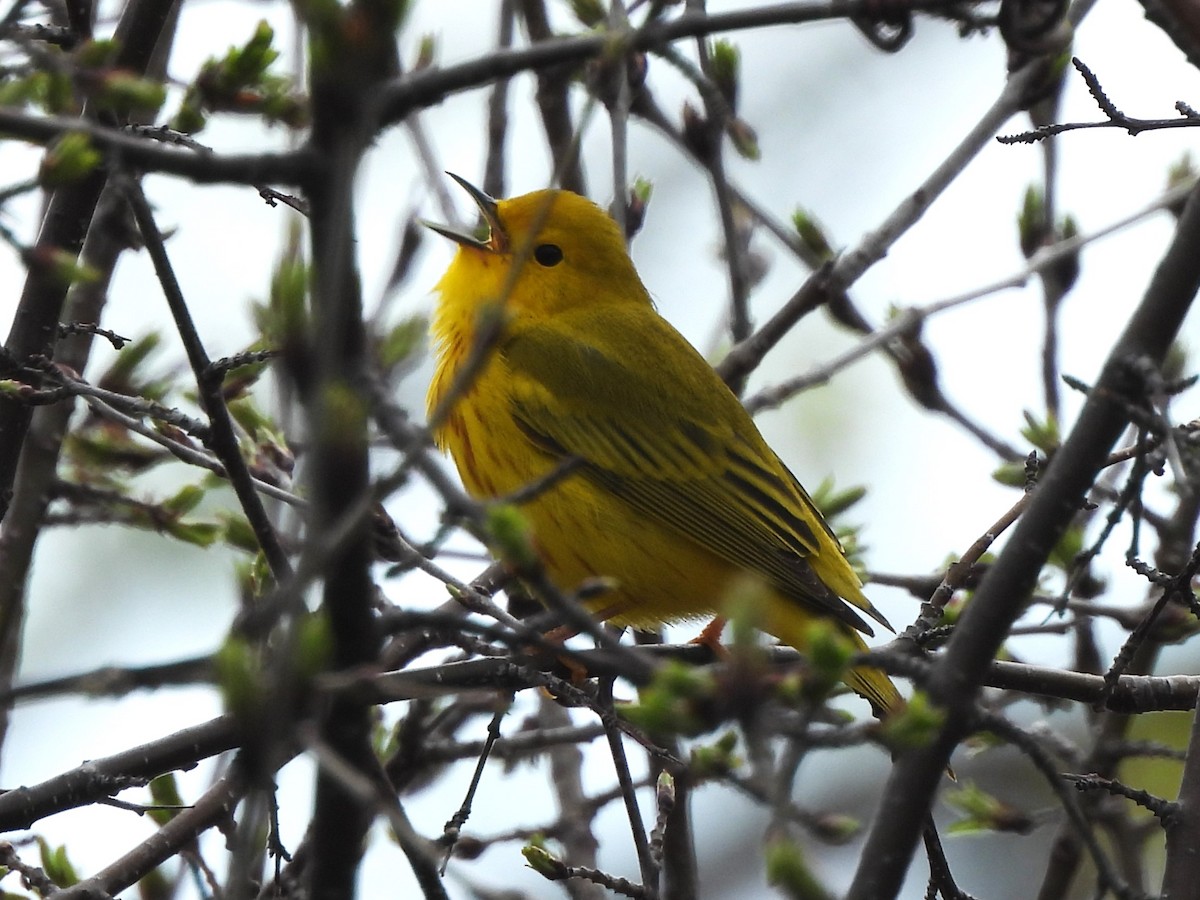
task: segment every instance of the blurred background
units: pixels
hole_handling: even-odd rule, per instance
[[[881,54],[847,23],[788,26],[730,33],[742,52],[741,117],[758,132],[760,162],[725,153],[730,180],[783,222],[802,206],[823,224],[836,250],[855,246],[944,159],[1003,89],[1006,61],[998,34],[960,38],[953,24],[921,18],[912,42],[899,54]],[[887,360],[875,353],[758,420],[768,440],[810,489],[828,477],[869,491],[847,520],[861,526],[867,567],[877,573],[932,574],[976,539],[1017,497],[990,477],[998,458],[964,430],[912,403]],[[137,665],[210,652],[222,643],[238,602],[229,551],[186,549],[162,537],[112,528],[80,528],[47,533],[35,557],[23,679],[34,680],[110,664]],[[1041,147],[992,143],[967,168],[918,224],[851,290],[858,307],[879,325],[896,307],[923,306],[1012,275],[1025,267],[1015,224],[1025,188],[1043,178]],[[273,265],[296,212],[266,206],[251,188],[200,187],[153,175],[146,180],[186,296],[212,357],[236,353],[254,338],[250,301],[265,298]],[[636,120],[629,133],[629,172],[654,186],[646,220],[631,253],[660,311],[715,362],[727,347],[728,292],[712,192],[705,173]],[[929,320],[923,335],[936,355],[943,391],[985,428],[1025,453],[1022,412],[1041,410],[1041,291],[1034,284],[993,294]],[[216,691],[193,687],[106,701],[59,700],[18,707],[0,777],[3,787],[34,783],[77,764],[81,733],[94,756],[115,752],[219,713]],[[368,306],[389,323],[430,313],[433,287],[453,249],[431,233],[423,243],[412,275],[397,292],[386,292],[402,228],[412,214],[443,220],[409,130],[397,126],[378,139],[359,175],[358,247]],[[1130,137],[1117,129],[1071,133],[1059,139],[1058,199],[1086,235],[1144,208],[1164,189],[1168,170],[1196,141],[1190,129]],[[1061,318],[1061,368],[1089,383],[1144,289],[1173,229],[1171,215],[1161,211],[1083,250],[1081,275]],[[1177,99],[1200,105],[1200,75],[1132,0],[1099,0],[1077,32],[1074,49],[1125,113],[1169,119]],[[976,835],[947,839],[947,852],[963,888],[995,900],[1034,896],[1060,813],[1029,765],[1009,749],[955,761],[958,775],[1047,820],[1027,835]],[[705,899],[766,894],[760,847],[768,814],[726,787],[699,790],[694,807]],[[272,22],[283,48],[294,46],[292,16],[286,4],[197,0],[185,6],[170,75],[186,83],[204,60],[246,40],[260,18]],[[423,35],[433,36],[442,66],[484,55],[495,43],[498,3],[478,0],[417,0],[400,38],[401,58],[411,64]],[[813,754],[798,778],[800,805],[870,820],[889,763],[881,751]],[[105,325],[126,337],[163,330],[162,371],[182,370],[182,354],[145,254],[124,256],[111,290]],[[506,773],[498,762],[488,767],[467,832],[486,836],[554,818],[544,770],[529,766]],[[38,823],[50,843],[65,843],[81,873],[92,872],[152,832],[154,825],[120,809],[93,807]],[[437,167],[482,182],[486,90],[456,94],[420,116]],[[534,78],[515,77],[510,92],[508,193],[546,187],[552,169],[533,101]],[[818,314],[807,317],[771,354],[751,378],[749,393],[822,365],[857,340]],[[514,842],[449,867],[450,895],[468,898],[476,885],[554,898],[563,892],[525,867]],[[767,272],[752,294],[753,321],[760,324],[799,287],[807,272],[765,231],[751,243]],[[363,897],[410,897],[404,857],[379,827],[363,873]],[[407,804],[417,830],[434,837],[459,805],[471,762]],[[287,145],[286,132],[218,116],[199,138],[223,154]],[[605,205],[614,195],[607,120],[598,114],[588,124],[581,149],[591,197]],[[308,815],[313,766],[301,758],[281,772],[283,840],[294,847]],[[388,509],[410,535],[429,539],[438,528],[436,496],[416,483],[391,499]],[[603,869],[636,878],[637,868],[623,811],[613,805],[600,817]],[[808,861],[829,888],[843,891],[854,872],[861,842],[834,848],[812,842]],[[390,599],[409,608],[434,607],[447,597],[440,583],[417,573],[381,584]],[[650,58],[647,78],[664,110],[675,118],[694,88],[661,60]],[[1020,721],[1079,738],[1086,726],[1081,714],[1022,703],[1010,711]],[[1070,659],[1062,638],[1015,639],[1010,648],[1028,662],[1060,666]],[[1115,560],[1100,562],[1112,602],[1144,600],[1144,583]],[[7,329],[24,271],[12,254],[0,254],[0,325]],[[1082,81],[1070,71],[1059,122],[1101,119]],[[874,586],[871,600],[900,628],[915,617],[918,603],[904,591]],[[28,195],[5,206],[5,223],[28,242],[35,238],[39,198]],[[420,417],[431,368],[427,358],[397,384],[398,400]],[[614,783],[606,749],[586,748],[585,789],[599,792]],[[41,152],[3,144],[0,168],[14,180],[35,169]],[[147,495],[164,495],[192,474],[168,465],[142,479]],[[1173,797],[1175,769],[1161,762],[1143,784]],[[1198,671],[1192,647],[1169,651],[1162,671]],[[918,857],[903,896],[923,897],[927,870]],[[550,3],[562,30],[576,28],[566,3]],[[521,696],[509,720],[513,729],[537,701]],[[469,580],[483,563],[465,560],[445,565]],[[198,791],[211,773],[203,767],[181,779]],[[111,363],[112,350],[96,346],[94,371]],[[462,219],[473,215],[466,196],[452,189]],[[1067,426],[1081,404],[1064,390]],[[755,4],[709,0],[712,12]],[[1010,134],[1031,127],[1022,115],[1003,129]],[[1177,404],[1181,421],[1192,417],[1187,394]],[[1100,630],[1111,655],[1121,636]],[[690,639],[695,627],[678,627],[669,637]],[[450,546],[478,550],[463,536]]]

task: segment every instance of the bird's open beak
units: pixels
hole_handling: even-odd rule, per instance
[[[487,230],[482,238],[478,233],[471,233],[449,226],[423,220],[425,226],[463,246],[496,253],[504,252],[508,247],[508,238],[498,217],[497,201],[486,193],[454,173],[447,172],[447,174],[466,190],[478,207],[483,220],[481,228],[476,231]]]

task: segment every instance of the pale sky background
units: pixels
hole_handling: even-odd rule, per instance
[[[947,154],[1003,88],[1004,56],[998,35],[960,39],[948,23],[918,19],[915,39],[898,55],[879,54],[848,24],[826,24],[735,33],[743,58],[742,116],[758,131],[763,159],[753,164],[726,150],[730,178],[785,221],[800,203],[816,214],[838,248],[852,246],[887,215]],[[871,570],[925,574],[974,540],[1016,497],[990,480],[996,458],[949,422],[917,409],[900,388],[889,364],[872,355],[819,390],[759,418],[766,437],[810,488],[832,473],[840,485],[865,484],[870,493],[848,518],[863,523]],[[226,553],[178,548],[162,538],[111,529],[82,529],[46,535],[35,562],[24,673],[30,680],[104,665],[160,662],[215,649],[225,636],[237,599]],[[1026,184],[1041,179],[1039,148],[991,144],[926,215],[852,290],[863,313],[880,323],[892,305],[926,305],[1022,269],[1014,222]],[[248,302],[264,295],[290,211],[265,207],[252,189],[194,187],[154,176],[146,180],[185,293],[213,358],[241,350],[252,334]],[[654,199],[632,255],[662,314],[708,352],[725,319],[726,281],[715,251],[720,236],[705,175],[656,136],[635,124],[630,133],[629,171],[654,183]],[[1033,288],[998,294],[930,321],[925,331],[947,395],[993,432],[1023,450],[1021,410],[1040,408],[1041,292]],[[18,709],[0,775],[3,786],[33,783],[82,762],[78,754],[105,755],[207,719],[221,708],[212,691],[195,689],[102,702],[57,701]],[[1163,188],[1167,166],[1195,143],[1192,132],[1177,130],[1131,138],[1115,130],[1074,133],[1060,139],[1059,200],[1087,234],[1141,208]],[[1115,103],[1133,116],[1171,117],[1176,99],[1200,106],[1200,76],[1130,0],[1100,0],[1076,37],[1075,52],[1092,68]],[[1082,277],[1062,310],[1062,370],[1090,382],[1169,241],[1173,221],[1162,213],[1085,251]],[[359,251],[370,309],[390,271],[399,228],[410,208],[440,219],[406,131],[393,128],[367,156],[360,180]],[[204,59],[246,39],[260,17],[277,24],[282,48],[292,41],[286,6],[208,0],[187,6],[170,74],[187,81]],[[725,789],[708,788],[695,803],[707,900],[744,895],[728,879],[740,839],[756,845],[766,819]],[[443,65],[484,53],[493,42],[495,2],[423,0],[401,40],[409,61],[421,34],[435,34]],[[798,799],[813,808],[843,809],[867,819],[887,763],[877,751],[806,761]],[[152,826],[123,811],[98,807],[45,820],[37,829],[53,842],[67,842],[76,865],[88,874],[149,833]],[[440,168],[482,179],[484,90],[452,97],[422,116]],[[468,830],[483,835],[551,818],[542,772],[525,767],[507,775],[490,766]],[[164,368],[182,359],[145,254],[122,259],[104,324],[126,336],[161,327],[167,336]],[[979,857],[1034,852],[1052,833],[1047,826],[1032,836],[949,841],[948,851],[966,887],[996,899],[1028,897],[1042,866],[983,881],[967,873]],[[510,189],[513,194],[546,186],[549,164],[531,102],[532,78],[521,77],[511,88]],[[816,314],[769,355],[750,391],[820,365],[854,343]],[[476,864],[451,866],[451,896],[467,896],[456,877],[521,888],[540,898],[563,894],[527,870],[514,844],[493,848]],[[798,287],[804,273],[765,232],[755,242],[772,266],[752,297],[758,324]],[[363,897],[408,897],[402,854],[379,830],[364,872]],[[429,312],[432,288],[452,248],[431,236],[391,316]],[[407,803],[418,829],[433,837],[461,801],[466,770]],[[294,846],[305,821],[312,767],[302,761],[281,772],[286,842]],[[219,118],[199,137],[223,153],[283,143],[285,134]],[[583,143],[590,193],[605,204],[612,194],[606,121],[597,117]],[[637,877],[624,814],[614,806],[602,817],[603,867]],[[437,526],[432,494],[418,487],[394,498],[390,509],[411,534],[428,537]],[[810,861],[831,888],[844,889],[852,876],[858,843],[834,852],[813,844]],[[442,602],[444,589],[423,575],[383,584],[391,599],[412,607]],[[672,116],[692,90],[663,63],[652,59],[649,77],[661,105]],[[873,587],[871,598],[899,628],[911,621],[916,603],[899,592]],[[1061,121],[1100,118],[1080,79],[1070,75]],[[0,325],[6,330],[23,275],[9,252],[0,256],[7,299],[0,300]],[[28,197],[6,208],[6,223],[32,241],[38,202]],[[431,368],[427,361],[399,386],[401,402],[419,411]],[[9,183],[28,176],[38,154],[5,148],[0,159]],[[594,749],[586,772],[588,790],[603,790],[614,780],[605,751]],[[1142,582],[1111,564],[1112,601],[1142,599]],[[1027,660],[1055,665],[1066,659],[1059,641],[1020,643]],[[918,858],[904,896],[922,897],[926,870]],[[169,489],[166,471],[145,481],[147,493]],[[516,728],[533,698],[524,697],[505,727]],[[1180,421],[1195,416],[1186,395],[1175,406]],[[199,791],[208,771],[180,779]],[[1004,131],[1025,131],[1028,119],[1019,116]],[[713,11],[750,4],[710,0]],[[468,578],[478,565],[447,565]],[[111,358],[98,347],[93,373]],[[470,204],[451,184],[463,215]],[[1194,345],[1194,321],[1183,336]]]

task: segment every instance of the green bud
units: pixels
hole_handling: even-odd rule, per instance
[[[1059,258],[1053,265],[1053,274],[1063,295],[1073,288],[1079,277],[1081,264],[1078,249]],[[1058,226],[1057,241],[1066,241],[1075,237],[1079,234],[1078,224],[1073,216],[1065,215]]]
[[[376,351],[380,365],[386,372],[411,359],[416,351],[422,346],[428,330],[428,319],[420,315],[414,315],[399,323],[381,337],[376,346]]]
[[[251,719],[256,716],[262,705],[263,691],[261,668],[257,654],[251,644],[243,638],[231,636],[215,654],[213,660],[217,683],[223,697],[225,708],[235,716],[244,719]]]
[[[807,627],[806,653],[813,671],[821,681],[831,686],[841,680],[850,663],[858,648],[843,634],[838,626],[831,622],[819,618]]]
[[[1061,445],[1061,433],[1057,420],[1050,414],[1043,422],[1036,419],[1032,413],[1026,410],[1023,414],[1025,424],[1020,433],[1028,443],[1047,454],[1054,452]]]
[[[180,813],[185,805],[179,792],[176,780],[175,773],[168,773],[154,778],[150,783],[149,788],[152,805],[160,807],[179,807],[177,808],[153,809],[149,810],[149,816],[158,825],[164,825]]]
[[[1197,177],[1197,169],[1190,152],[1185,150],[1181,157],[1169,166],[1166,187],[1169,189],[1194,182]]]
[[[965,817],[950,825],[947,832],[953,834],[976,833],[984,831],[1026,834],[1038,824],[1035,818],[987,793],[973,784],[968,784],[956,789],[947,791],[944,796],[946,803],[964,813]]]
[[[1025,192],[1022,208],[1018,216],[1019,245],[1025,258],[1030,259],[1045,244],[1048,234],[1046,215],[1045,196],[1041,189],[1031,184]]]
[[[660,812],[665,811],[669,813],[674,806],[676,797],[675,779],[668,771],[663,770],[659,775],[656,781],[656,805]]]
[[[241,515],[217,512],[217,518],[222,527],[222,537],[225,544],[233,548],[252,554],[258,552],[259,546],[257,538],[245,517]]]
[[[563,863],[552,855],[543,847],[535,845],[531,843],[522,848],[522,854],[528,866],[536,872],[549,880],[559,880],[565,877],[566,868]]]
[[[252,396],[246,394],[229,399],[228,386],[231,379],[227,378],[226,385],[227,406],[232,418],[254,441],[260,441],[264,435],[273,435],[275,423],[271,417],[259,407]],[[250,384],[263,370],[262,364],[255,364],[236,370],[240,373],[244,372],[250,376]]]
[[[322,396],[322,414],[319,420],[324,430],[317,438],[336,447],[353,448],[362,440],[365,433],[367,418],[366,404],[362,396],[346,382],[333,382],[326,386]]]
[[[44,73],[33,73],[27,77],[8,79],[0,82],[0,105],[8,107],[21,107],[32,102],[45,95],[48,76]]]
[[[733,118],[728,121],[726,129],[735,149],[742,158],[757,162],[761,157],[761,152],[758,142],[757,132],[741,118]]]
[[[72,131],[65,134],[53,143],[42,158],[42,166],[36,177],[45,187],[56,187],[80,180],[91,174],[103,160],[103,155],[91,144],[91,139],[82,132]]]
[[[78,257],[70,252],[61,248],[42,246],[36,246],[26,254],[26,260],[30,267],[37,267],[49,272],[52,278],[62,285],[83,284],[92,284],[98,282],[102,276],[97,270],[81,263]]]
[[[1064,572],[1070,572],[1073,568],[1078,557],[1083,552],[1085,535],[1083,528],[1078,525],[1073,525],[1066,530],[1049,555],[1047,562]]]
[[[211,546],[223,536],[223,529],[217,522],[189,522],[173,521],[165,524],[164,528],[167,534],[185,543],[204,548]]]
[[[811,823],[815,832],[820,839],[830,844],[839,845],[846,843],[858,836],[862,829],[862,825],[860,821],[850,816],[837,813],[825,813],[817,816]]]
[[[432,34],[426,34],[421,37],[419,44],[417,57],[413,66],[413,71],[419,71],[432,67],[436,61],[438,45],[436,36]]]
[[[258,107],[268,121],[285,125],[292,128],[300,128],[306,126],[311,118],[308,104],[303,98],[291,92],[290,87],[282,84],[271,84],[272,89],[262,97]],[[253,105],[249,111],[254,112]]]
[[[823,227],[809,211],[799,208],[792,214],[792,223],[803,244],[816,258],[816,262],[823,262],[833,258],[834,252],[829,242]]]
[[[736,113],[739,96],[740,51],[733,42],[723,39],[718,39],[710,42],[709,65],[709,75],[733,112]]]
[[[299,677],[310,678],[327,669],[333,656],[333,640],[327,617],[319,612],[302,617],[298,624],[295,649],[294,668]]]
[[[691,748],[689,763],[689,770],[696,779],[720,778],[734,772],[743,761],[734,752],[739,738],[735,732],[729,731],[724,733],[712,744],[697,744]]]
[[[898,750],[928,746],[937,735],[945,719],[945,712],[941,708],[933,706],[924,692],[917,689],[909,700],[903,710],[888,717],[882,726],[883,736],[888,746]]]
[[[867,488],[861,485],[857,485],[837,490],[833,479],[826,477],[812,494],[812,499],[824,518],[831,520],[840,515],[862,500],[867,492]]]
[[[710,674],[678,662],[671,661],[663,665],[656,673],[650,684],[640,690],[638,703],[623,705],[620,710],[622,716],[652,734],[696,736],[706,730],[705,713],[716,689]]]
[[[64,72],[47,72],[44,90],[44,105],[48,112],[59,114],[78,113],[74,86],[69,75]]]
[[[728,620],[730,640],[734,654],[743,659],[760,651],[759,638],[771,600],[769,587],[759,578],[748,573],[735,579],[725,591],[720,607],[720,613]]]
[[[830,896],[808,867],[801,849],[797,844],[786,840],[774,840],[766,848],[766,881],[792,900],[829,900]]]
[[[93,39],[82,44],[73,51],[76,65],[81,68],[96,69],[106,68],[114,64],[120,48],[118,43],[112,39]]]
[[[1166,186],[1168,190],[1185,185],[1189,185],[1195,181],[1198,173],[1196,167],[1189,151],[1185,151],[1181,157],[1168,168],[1167,182]],[[1181,199],[1169,207],[1170,212],[1177,217],[1182,214],[1186,199]]]
[[[66,847],[61,845],[53,847],[39,835],[36,839],[38,845],[42,868],[49,879],[60,888],[71,887],[79,882],[78,874],[68,857]]]
[[[298,254],[289,251],[278,263],[272,275],[268,303],[255,305],[254,314],[256,324],[268,344],[281,346],[299,339],[307,332],[308,314],[307,305],[311,274],[309,268]]]
[[[519,571],[531,569],[537,565],[537,556],[534,550],[532,530],[526,516],[518,507],[508,504],[492,504],[486,508],[484,526],[488,536],[490,545],[501,560]]]
[[[170,122],[170,128],[184,134],[193,135],[203,130],[207,123],[207,117],[198,104],[185,100]]]
[[[265,590],[273,584],[273,579],[264,554],[259,549],[256,541],[251,533],[250,538],[254,546],[240,548],[252,554],[251,560],[238,563],[235,570],[242,606],[248,607],[261,598]],[[248,532],[249,528],[247,523],[245,527]]]
[[[173,496],[162,502],[161,506],[168,513],[175,516],[181,516],[193,510],[204,498],[207,490],[197,485],[187,485],[182,488]]]
[[[1170,346],[1161,367],[1161,374],[1163,379],[1169,382],[1182,379],[1189,366],[1189,357],[1187,345],[1179,341],[1175,341]]]
[[[586,28],[594,28],[606,22],[608,12],[605,5],[599,0],[570,0],[571,9],[577,20]]]
[[[274,31],[265,20],[260,20],[253,34],[241,49],[230,48],[223,62],[224,74],[231,85],[246,86],[255,83],[279,56],[279,52],[272,47]]]
[[[993,471],[991,477],[1000,484],[1011,487],[1024,488],[1026,479],[1026,470],[1024,462],[1004,462]]]
[[[637,176],[629,190],[626,211],[626,238],[631,238],[639,233],[644,223],[647,210],[653,189],[652,181]]]
[[[104,77],[101,88],[96,97],[98,104],[104,109],[123,115],[127,115],[134,112],[153,113],[160,109],[166,98],[166,87],[158,82],[143,78],[121,70],[112,70]]]

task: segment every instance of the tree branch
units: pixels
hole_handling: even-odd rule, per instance
[[[1043,563],[1078,511],[1085,491],[1092,483],[1128,419],[1125,402],[1137,402],[1142,387],[1131,371],[1133,361],[1146,359],[1156,366],[1162,361],[1200,285],[1200,256],[1193,251],[1200,241],[1200,192],[1197,188],[1189,197],[1170,248],[1159,266],[1143,300],[1110,353],[1099,380],[1070,435],[1035,488],[1029,506],[997,560],[981,584],[942,657],[933,667],[927,688],[934,701],[946,710],[946,722],[931,745],[902,755],[893,770],[848,897],[857,900],[895,895],[907,870],[923,818],[927,814],[950,755],[963,735],[973,699],[988,667],[1033,588]]]

